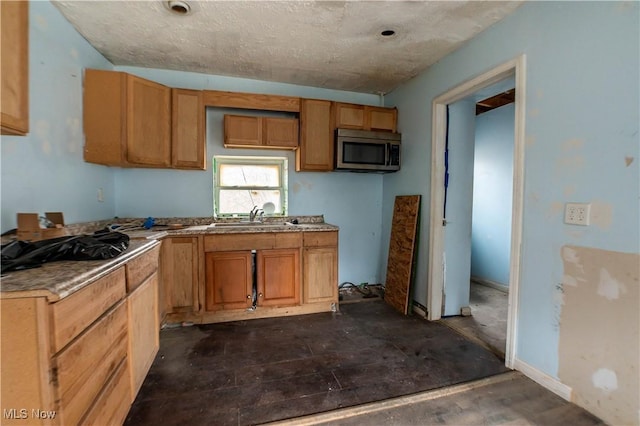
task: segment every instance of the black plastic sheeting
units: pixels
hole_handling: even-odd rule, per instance
[[[15,241],[1,246],[1,272],[33,268],[41,266],[43,263],[62,260],[103,260],[117,257],[129,247],[129,236],[119,232],[99,232],[91,235],[68,236],[33,242]]]

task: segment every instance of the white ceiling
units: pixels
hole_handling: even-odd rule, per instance
[[[115,65],[123,65],[189,71],[367,93],[386,93],[423,71],[485,29],[513,12],[523,1],[221,1],[205,1],[187,0],[192,9],[188,15],[177,15],[170,11],[165,0],[115,1],[93,0],[89,1],[53,1],[53,3],[87,40]],[[379,34],[388,29],[396,31],[392,37],[384,37]]]

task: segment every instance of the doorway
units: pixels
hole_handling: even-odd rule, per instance
[[[479,91],[464,99],[448,106],[448,132],[445,150],[446,167],[444,216],[447,223],[445,230],[444,324],[481,344],[504,360],[506,344],[513,178],[513,159],[515,111],[515,80],[509,78]]]
[[[517,323],[519,271],[520,259],[520,244],[522,232],[522,204],[524,157],[524,117],[525,93],[525,56],[523,55],[462,84],[435,98],[432,107],[433,114],[432,123],[432,153],[430,221],[428,303],[428,320],[439,320],[444,312],[444,290],[446,271],[446,251],[447,244],[444,230],[446,225],[444,208],[445,190],[445,174],[446,170],[445,155],[447,140],[447,106],[466,98],[482,89],[486,88],[508,78],[514,78],[516,91],[515,104],[514,148],[513,159],[513,181],[509,273],[509,287],[505,357],[505,365],[512,368],[515,357]]]

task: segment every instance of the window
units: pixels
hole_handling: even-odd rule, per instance
[[[280,157],[240,157],[214,156],[213,160],[214,200],[214,216],[247,216],[254,206],[265,210],[266,215],[287,216],[287,159]]]

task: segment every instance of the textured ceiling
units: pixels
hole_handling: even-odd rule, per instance
[[[190,14],[181,16],[170,12],[165,1],[86,1],[56,1],[52,2],[89,42],[114,64],[198,72],[368,93],[386,93],[424,70],[480,32],[514,11],[523,2],[519,1],[203,1],[187,0],[192,9]],[[379,34],[388,29],[396,31],[392,37],[384,37]]]

